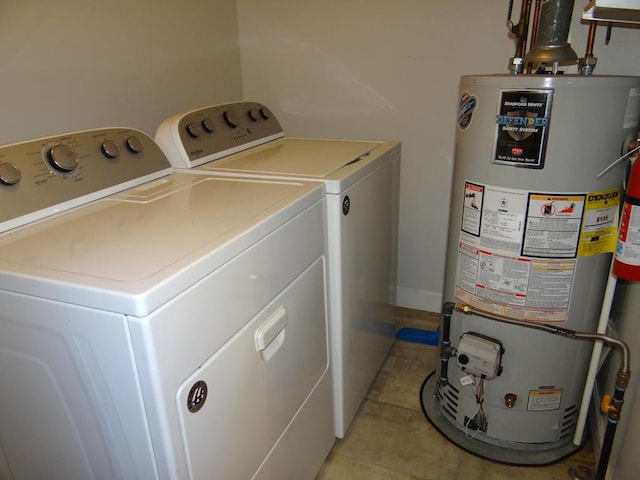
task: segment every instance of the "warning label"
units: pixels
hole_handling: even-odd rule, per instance
[[[529,194],[529,209],[527,217],[526,233],[522,251],[523,255],[534,257],[557,258],[572,258],[576,256],[585,202],[585,195],[570,195]]]
[[[466,181],[464,185],[464,198],[458,250],[455,295],[458,300],[485,312],[505,317],[531,321],[566,322],[575,276],[577,257],[609,252],[615,248],[619,190],[585,193],[542,193],[487,185]],[[613,240],[607,239],[611,233]]]
[[[532,411],[545,411],[556,410],[560,408],[562,393],[562,389],[557,389],[553,390],[530,390],[528,399],[527,410]]]

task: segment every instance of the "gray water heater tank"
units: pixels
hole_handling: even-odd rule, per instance
[[[640,100],[640,77],[556,75],[488,75],[462,77],[460,85],[444,298],[498,316],[532,322],[544,322],[579,331],[595,331],[616,238],[624,164],[600,175],[620,155],[624,144],[637,135]],[[569,442],[573,435],[593,344],[455,311],[451,319],[451,347],[468,349],[469,334],[479,352],[475,365],[487,358],[494,378],[483,376],[481,366],[471,370],[459,362],[449,361],[448,383],[438,382],[434,395],[443,416],[469,438],[505,447]],[[499,358],[494,355],[497,343],[502,349]]]

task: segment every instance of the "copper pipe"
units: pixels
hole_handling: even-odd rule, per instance
[[[519,58],[524,57],[526,50],[528,31],[532,0],[523,0],[522,5],[521,14],[517,27],[517,33],[516,31],[517,39],[515,56]]]
[[[592,75],[596,65],[597,60],[594,56],[593,51],[594,46],[597,23],[596,21],[591,21],[589,25],[589,29],[586,50],[585,56],[578,61],[578,70],[580,74],[585,75]]]
[[[593,58],[593,49],[595,40],[597,21],[591,21],[589,25],[589,29],[585,57],[588,58]]]
[[[537,37],[539,21],[542,0],[536,0],[536,1],[532,26],[531,33],[530,48],[532,48],[535,43]]]
[[[534,10],[533,21],[531,30],[530,49],[534,46],[537,37],[542,0],[536,0],[536,2]],[[527,62],[526,69],[526,74],[532,74],[532,64]]]

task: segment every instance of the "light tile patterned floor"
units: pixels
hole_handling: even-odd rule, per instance
[[[357,416],[344,439],[338,440],[315,480],[512,480],[569,480],[568,470],[582,465],[593,468],[593,456],[589,445],[569,458],[552,466],[540,467],[517,467],[503,465],[484,460],[463,451],[440,435],[431,425],[425,417],[420,404],[419,391],[424,379],[434,368],[437,356],[437,347],[397,341],[375,380]],[[438,315],[399,309],[399,325],[435,330],[439,321]]]

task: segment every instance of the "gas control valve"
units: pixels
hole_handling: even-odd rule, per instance
[[[461,336],[459,345],[457,349],[457,364],[460,369],[470,374],[477,375],[485,379],[491,379],[499,376],[502,370],[501,363],[501,358],[504,351],[501,341],[473,332],[467,332]]]

